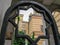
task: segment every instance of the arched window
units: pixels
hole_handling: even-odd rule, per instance
[[[59,35],[60,33],[60,9],[57,9],[53,11],[52,14],[56,22],[58,29]]]

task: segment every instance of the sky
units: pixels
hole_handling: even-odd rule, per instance
[[[29,22],[29,16],[31,12],[33,15],[34,10],[31,8],[27,9],[29,10],[19,10],[19,14],[23,14],[24,16],[23,17],[23,21]]]

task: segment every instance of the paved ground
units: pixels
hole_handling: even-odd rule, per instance
[[[5,45],[11,45],[11,40],[5,40]]]

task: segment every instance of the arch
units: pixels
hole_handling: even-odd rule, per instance
[[[58,26],[58,25],[60,18],[60,9],[58,8],[56,9],[52,12],[52,14],[56,22],[58,28]],[[58,31],[60,34],[59,30],[59,28]],[[58,18],[58,19],[57,20],[57,18]]]
[[[41,4],[34,1],[21,1],[17,3],[16,4],[11,6],[12,7],[9,7],[5,14],[2,26],[1,31],[1,35],[0,44],[3,45],[4,45],[5,34],[8,21],[8,16],[10,16],[10,13],[15,9],[19,7],[17,6],[26,5],[30,5],[30,4],[35,6],[40,10],[44,10],[46,14],[46,15],[52,23],[53,24],[51,24],[54,37],[55,43],[56,45],[60,45],[59,42],[58,31],[56,30],[58,30],[54,19],[51,13],[46,7]],[[4,37],[3,38],[3,36],[4,36]]]

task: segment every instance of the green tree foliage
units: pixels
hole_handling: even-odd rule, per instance
[[[33,41],[35,39],[34,36],[34,32],[33,32],[31,37]],[[29,45],[31,45],[29,41],[28,44]]]
[[[13,42],[13,45],[25,45],[26,43],[24,38],[15,38]],[[17,32],[20,34],[26,34],[22,31]],[[34,39],[34,32],[31,37],[32,39],[33,41]],[[27,41],[27,45],[31,45],[29,41]]]
[[[13,45],[25,45],[25,39],[21,38],[14,38]],[[20,31],[19,30],[19,34],[24,34],[24,32]]]

